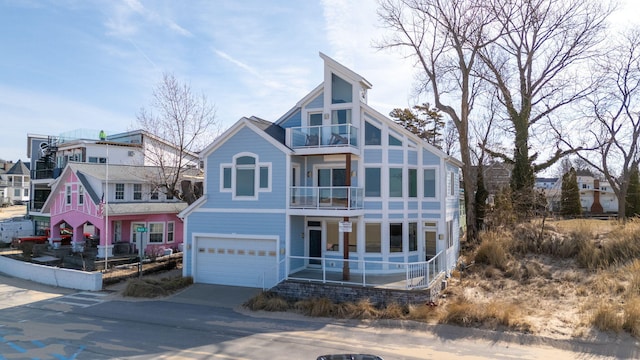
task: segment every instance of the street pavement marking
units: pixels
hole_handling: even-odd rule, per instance
[[[83,292],[79,292],[51,300],[57,303],[61,303],[85,308],[92,306],[105,302],[104,297],[108,295],[101,293]]]

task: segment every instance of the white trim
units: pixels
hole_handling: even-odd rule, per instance
[[[167,221],[166,224],[165,239],[165,243],[170,244],[170,243],[174,243],[176,240],[176,232],[175,221]],[[168,235],[169,233],[169,224],[173,225],[172,226],[172,230],[173,238],[170,242],[169,239]]]
[[[219,174],[220,175],[219,192],[224,193],[229,193],[233,192],[233,163],[220,163],[219,166],[220,169]],[[228,169],[226,168],[230,169],[231,173],[230,186],[229,188],[225,188],[224,185],[224,169]]]
[[[258,213],[281,214],[286,214],[287,212],[286,208],[278,209],[242,209],[222,208],[218,208],[214,209],[210,208],[201,208],[193,211],[195,213]]]
[[[166,243],[166,222],[156,221],[151,221],[147,223],[147,245],[164,244]],[[159,242],[155,242],[151,241],[150,235],[152,234],[151,230],[151,226],[156,224],[161,224],[162,226],[162,231],[160,232],[162,235],[162,240]],[[154,234],[158,234],[158,232],[154,232]]]

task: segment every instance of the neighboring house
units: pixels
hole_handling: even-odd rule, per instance
[[[30,187],[30,172],[28,167],[19,159],[10,169],[5,172],[2,176],[6,182],[3,196],[7,198],[10,203],[15,204],[25,204],[29,201]]]
[[[598,179],[595,175],[588,171],[577,170],[577,179],[580,196],[580,200],[583,213],[588,214],[599,214],[608,213],[612,214],[618,212],[618,199],[609,183],[605,180]],[[552,211],[559,212],[561,208],[560,204],[562,193],[562,179],[559,177],[551,188],[546,188],[545,193]]]
[[[324,64],[324,82],[304,97],[275,123],[253,117],[240,119],[201,153],[205,168],[204,195],[179,215],[185,222],[183,276],[193,276],[195,282],[268,288],[306,269],[335,274],[343,271],[344,257],[348,254],[350,274],[407,274],[410,265],[425,271],[429,264],[439,264],[435,271],[447,271],[456,265],[459,250],[460,192],[460,162],[422,140],[367,104],[367,92],[372,86],[366,79],[321,53]]]
[[[511,175],[513,166],[503,162],[492,161],[492,162],[483,165],[483,176],[484,184],[488,194],[487,201],[488,204],[494,204],[496,195],[505,188],[510,186]],[[473,183],[476,183],[478,167],[473,165],[472,170]]]
[[[28,156],[31,160],[32,168],[32,196],[29,203],[28,213],[34,221],[35,233],[39,233],[50,227],[50,214],[43,210],[43,206],[50,194],[53,181],[57,178],[68,163],[77,163],[150,166],[157,165],[151,160],[155,157],[165,155],[165,160],[177,154],[178,148],[142,130],[138,130],[121,133],[110,134],[100,130],[92,130],[82,129],[63,133],[58,136],[50,136],[29,134],[27,139],[28,145]],[[185,153],[185,158],[191,167],[199,169],[199,160],[197,154]]]
[[[76,163],[68,163],[62,173],[52,185],[51,194],[43,206],[42,211],[51,214],[50,234],[56,234],[60,234],[63,228],[73,233],[71,241],[75,249],[85,245],[85,234],[89,234],[93,238],[99,239],[97,257],[101,258],[127,254],[135,254],[141,245],[138,238],[142,237],[146,254],[153,255],[164,249],[179,249],[182,243],[183,225],[177,214],[186,208],[187,204],[164,194],[152,185],[152,180],[157,179],[161,169],[154,167]],[[53,235],[50,240],[54,246],[60,239]]]

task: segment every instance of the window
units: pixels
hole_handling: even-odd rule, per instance
[[[428,197],[435,198],[436,196],[436,170],[434,169],[425,169],[424,172],[424,197]]]
[[[232,172],[230,167],[224,167],[223,170],[223,182],[222,180],[223,185],[222,188],[225,189],[231,189],[232,185]]]
[[[381,145],[381,130],[368,122],[365,122],[365,145]]]
[[[365,168],[365,197],[381,197],[381,168]]]
[[[158,200],[159,198],[159,193],[157,188],[153,190],[150,195],[150,199],[153,200]]]
[[[345,103],[352,103],[352,85],[346,81],[334,74],[332,74],[332,83],[331,87],[332,95],[332,104]]]
[[[403,252],[402,233],[402,223],[390,223],[389,226],[389,246],[390,252]]]
[[[131,239],[132,239],[132,243],[137,244],[138,242],[138,238],[140,237],[144,237],[143,232],[142,234],[138,232],[137,231],[138,228],[143,228],[146,226],[145,223],[136,223],[132,222],[131,225],[131,230],[132,234]]]
[[[115,199],[118,200],[123,200],[124,198],[124,184],[122,183],[116,183],[115,186]]]
[[[417,223],[415,222],[411,222],[407,225],[409,225],[408,229],[409,233],[408,232],[409,246],[409,251],[417,251],[417,243],[418,245],[417,236]]]
[[[454,196],[455,194],[455,177],[454,172],[449,172],[449,193],[448,191],[449,196]]]
[[[78,192],[78,203],[79,205],[83,205],[84,203],[84,189],[82,185],[79,185]]]
[[[20,197],[21,193],[21,191],[20,191],[21,189],[14,189],[14,196],[16,197]],[[70,204],[70,200],[69,200],[68,204]],[[70,199],[70,197],[68,198]]]
[[[260,186],[259,184],[260,189],[265,189],[269,188],[269,171],[268,167],[260,167]]]
[[[223,175],[222,182],[223,189],[227,189],[233,191],[234,197],[250,199],[255,199],[258,191],[271,191],[271,168],[270,163],[259,163],[254,155],[242,155],[235,158],[233,167],[227,166],[223,166]]]
[[[236,191],[235,195],[239,197],[251,197],[255,196],[255,158],[248,156],[243,156],[236,159]]]
[[[29,196],[29,189],[24,189],[23,195],[26,197]]]
[[[167,225],[167,243],[175,242],[174,241],[174,222],[168,222]]]
[[[332,124],[336,125],[340,125],[351,124],[351,109],[344,109],[340,110],[332,110]],[[343,126],[341,126],[336,129],[332,128],[332,132],[336,132],[338,133],[345,134],[347,129]]]
[[[88,160],[89,163],[101,163],[103,164],[107,162],[105,157],[89,157]]]
[[[389,197],[403,197],[402,188],[402,168],[389,168]]]
[[[133,200],[142,200],[142,184],[134,184],[133,187]]]
[[[409,180],[408,178],[409,197],[417,197],[417,169],[408,169],[408,174]]]
[[[69,205],[71,204],[72,194],[72,189],[70,185],[68,185],[66,186],[65,195],[65,202],[68,206]],[[16,194],[19,195],[19,194],[20,193]]]
[[[390,134],[389,134],[388,138],[389,144],[389,146],[402,146],[402,141],[397,138],[394,136]]]
[[[163,243],[164,239],[164,223],[149,223],[148,231],[149,235],[149,242],[152,243]]]
[[[368,253],[381,253],[381,223],[365,223],[365,251]]]

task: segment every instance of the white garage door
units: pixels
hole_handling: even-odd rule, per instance
[[[277,284],[277,241],[273,238],[262,239],[250,238],[240,238],[216,236],[214,237],[197,237],[195,243],[195,270],[194,282],[203,283],[264,288],[269,288]]]

